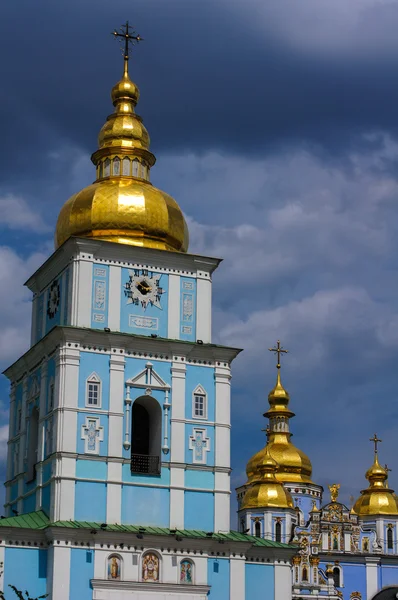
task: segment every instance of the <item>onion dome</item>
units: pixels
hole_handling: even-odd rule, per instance
[[[247,490],[242,500],[241,509],[250,509],[271,507],[284,508],[294,508],[293,499],[289,491],[285,488],[281,482],[277,480],[275,475],[278,465],[271,455],[267,446],[264,457],[258,466],[256,477],[252,484]]]
[[[278,466],[276,474],[278,481],[289,483],[311,483],[312,466],[309,458],[290,441],[292,435],[289,430],[289,418],[296,416],[288,407],[290,398],[288,393],[281,382],[279,361],[276,369],[278,369],[276,385],[268,395],[270,409],[263,415],[269,419],[268,442],[266,446],[251,458],[247,464],[246,473],[250,484],[258,475],[258,469],[268,451]]]
[[[155,157],[149,150],[150,138],[141,118],[134,111],[139,98],[139,90],[135,83],[130,79],[128,71],[128,55],[124,55],[124,74],[121,79],[112,89],[111,97],[115,110],[107,119],[99,134],[98,141],[98,150],[90,157],[96,168],[97,177],[95,182],[72,196],[62,207],[58,219],[55,236],[55,248],[59,247],[71,236],[87,237],[144,247],[183,252],[187,251],[189,238],[187,226],[183,214],[176,201],[166,193],[153,186],[149,181],[150,169],[155,163]]]
[[[386,470],[379,464],[378,457],[377,447],[376,445],[374,456],[374,461],[372,465],[367,471],[365,476],[369,483],[369,487],[361,491],[361,495],[355,503],[352,510],[359,516],[380,515],[398,515],[398,500],[393,490],[388,488],[387,482],[388,474]]]

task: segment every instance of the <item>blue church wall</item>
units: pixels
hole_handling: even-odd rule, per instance
[[[123,482],[130,483],[146,485],[147,484],[163,486],[170,486],[170,469],[166,467],[162,467],[160,476],[148,474],[149,475],[131,473],[130,464],[123,464],[122,469],[122,478]]]
[[[86,459],[77,459],[76,464],[76,477],[79,478],[86,479],[107,480],[107,463],[103,461],[94,460]]]
[[[186,529],[194,529],[208,531],[214,531],[214,494],[207,492],[185,491],[184,496],[184,525]]]
[[[37,481],[35,480],[27,482],[25,481],[24,480],[23,493],[25,494],[35,489],[37,485]]]
[[[52,282],[47,288],[47,296],[46,294],[47,301],[43,308],[45,315],[45,334],[53,328],[61,324],[61,309],[63,290],[62,274]],[[52,286],[56,286],[57,284],[59,287],[59,303],[58,308],[51,319],[48,313],[48,299],[49,299]]]
[[[102,410],[109,410],[109,387],[110,383],[109,364],[109,355],[90,352],[81,352],[80,358],[79,381],[79,393],[78,404],[79,408],[86,408],[86,399],[87,379],[94,373],[101,379],[101,405],[99,408]],[[95,411],[94,407],[90,408]]]
[[[261,596],[262,600],[274,600],[274,569],[272,565],[260,564],[254,564],[246,563],[245,568],[245,596],[246,600],[251,600],[257,598],[261,589]]]
[[[50,512],[51,494],[51,484],[48,484],[42,488],[42,509],[48,516]]]
[[[398,585],[398,565],[382,565],[381,569],[380,578],[380,588],[385,587],[391,585]]]
[[[292,494],[294,502],[294,505],[299,507],[303,513],[305,522],[308,520],[310,511],[311,511],[312,507],[313,500],[316,500],[315,496],[303,494],[294,494],[294,488],[287,488]],[[318,500],[317,505],[318,507]]]
[[[18,482],[17,482],[10,485],[10,501],[13,502],[18,496]]]
[[[52,461],[49,461],[43,464],[42,473],[42,483],[46,483],[51,477],[52,469]]]
[[[45,435],[44,442],[44,458],[46,458],[52,453],[54,449],[51,446],[54,444]],[[51,424],[51,429],[54,433],[54,423],[55,419],[53,415],[52,415],[47,418],[47,424]]]
[[[196,341],[196,278],[180,277],[180,339],[188,341]]]
[[[88,600],[92,600],[93,596],[91,581],[94,577],[94,551],[82,549],[72,548],[71,551],[70,574],[70,590],[69,595],[70,599]]]
[[[19,409],[22,409],[22,402],[23,390],[22,383],[19,384],[15,386],[15,408],[14,421],[12,425],[12,434],[16,436],[19,432],[18,431],[18,420],[19,418],[18,413]]]
[[[344,588],[342,588],[344,600],[349,600],[350,594],[354,591],[359,591],[362,595],[363,599],[367,597],[366,588],[366,568],[364,564],[357,564],[340,562],[340,565],[343,575]],[[319,566],[324,570],[326,569],[326,564],[324,563]]]
[[[106,509],[107,487],[105,483],[99,483],[83,481],[76,481],[75,486],[75,519],[83,521],[98,521],[102,523],[106,521]]]
[[[47,550],[32,548],[19,548],[5,548],[4,569],[4,590],[7,590],[10,584],[15,586],[19,589],[28,590],[33,599],[46,593],[47,557]]]
[[[168,333],[168,276],[162,273],[158,284],[163,290],[160,299],[161,309],[149,303],[144,307],[140,302],[137,304],[129,302],[129,297],[124,293],[129,290],[126,287],[129,283],[130,272],[134,272],[134,269],[122,268],[121,278],[122,282],[121,305],[121,325],[120,329],[122,332],[133,333],[141,335],[147,335],[156,334],[161,337],[167,337]],[[156,271],[149,271],[148,276],[150,279],[151,274],[157,275]]]
[[[122,524],[135,524],[151,526],[169,527],[170,497],[170,489],[164,488],[122,485]]]
[[[101,414],[92,410],[90,413],[78,413],[77,424],[77,452],[80,454],[85,454],[85,439],[82,439],[82,426],[86,424],[86,419],[93,417],[99,420],[99,426],[103,428],[103,440],[99,442],[99,451],[98,455],[103,456],[107,456],[108,452],[108,424],[109,420],[108,415]]]
[[[35,492],[27,496],[23,499],[23,513],[27,513],[34,512],[36,509],[36,494]]]
[[[47,362],[48,376],[47,382],[46,397],[46,413],[53,409],[50,406],[50,387],[53,383],[55,386],[55,362],[54,358],[50,358]]]
[[[193,464],[214,465],[214,433],[215,427],[206,425],[206,422],[198,421],[198,422],[187,424],[185,426],[185,462],[188,464]],[[194,450],[190,446],[192,443],[191,439],[194,434],[194,429],[201,429],[205,430],[202,438],[209,438],[209,442],[206,443],[211,447],[209,451],[202,449],[203,461],[203,463],[196,462],[199,460],[194,461]]]
[[[108,326],[108,308],[109,286],[109,266],[101,264],[93,264],[93,271],[92,296],[91,323],[91,327],[95,329],[102,329]]]
[[[211,586],[208,596],[213,600],[229,600],[230,596],[230,562],[228,559],[212,558],[208,558],[208,585]],[[247,598],[257,598],[258,594],[258,589],[257,592],[254,596],[246,597]]]
[[[186,395],[185,416],[188,420],[193,418],[193,393],[197,386],[199,385],[203,387],[207,395],[207,421],[215,421],[215,391],[214,368],[207,367],[188,364],[186,371]],[[198,423],[204,421],[200,419],[195,419]]]
[[[185,471],[185,488],[198,488],[210,490],[213,490],[215,485],[215,476],[213,472],[204,470],[194,469],[189,469]]]

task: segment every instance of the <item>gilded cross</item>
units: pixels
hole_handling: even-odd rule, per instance
[[[269,348],[269,351],[271,351],[277,354],[277,369],[280,369],[281,365],[280,362],[281,354],[288,353],[288,350],[282,348],[281,344],[279,339],[275,348]]]
[[[144,40],[140,35],[136,34],[134,30],[129,26],[129,22],[126,20],[126,24],[121,27],[119,33],[116,29],[111,33],[116,37],[114,39],[121,38],[121,41],[124,40],[124,44],[123,55],[125,61],[129,60],[129,56],[130,46],[128,45],[133,45],[139,42]]]
[[[377,437],[377,434],[374,434],[373,438],[370,438],[369,442],[370,441],[374,443],[374,451],[376,455],[378,451],[377,444],[383,441]]]
[[[389,465],[385,464],[384,468],[387,473],[392,471],[392,469],[388,468],[388,466]]]

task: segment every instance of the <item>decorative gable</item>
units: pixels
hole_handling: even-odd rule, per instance
[[[150,390],[155,389],[166,391],[166,390],[170,390],[170,386],[166,383],[154,369],[152,363],[147,362],[144,370],[134,377],[126,381],[126,385],[133,388],[145,388]]]

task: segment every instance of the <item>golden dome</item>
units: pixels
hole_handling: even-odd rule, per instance
[[[263,415],[269,418],[270,426],[268,433],[268,442],[266,446],[252,457],[247,464],[246,472],[248,477],[248,483],[252,482],[257,477],[259,464],[261,464],[268,451],[278,466],[277,471],[275,475],[278,481],[289,483],[311,483],[312,466],[309,458],[290,441],[292,435],[289,431],[289,419],[295,415],[288,408],[290,398],[288,393],[282,385],[280,375],[280,366],[278,362],[277,383],[267,397],[271,408]]]
[[[387,471],[379,464],[377,451],[375,453],[373,465],[368,470],[365,476],[369,482],[369,487],[361,491],[361,495],[355,503],[353,507],[353,511],[360,516],[378,515],[382,514],[389,515],[398,515],[398,500],[393,490],[389,489],[386,485],[387,475]]]
[[[266,446],[264,457],[257,469],[257,475],[251,486],[247,490],[242,501],[240,509],[248,509],[272,507],[283,508],[294,508],[293,498],[290,493],[284,487],[282,483],[277,480],[275,475],[277,468],[277,464]]]
[[[95,182],[72,196],[63,206],[58,217],[55,236],[55,247],[60,247],[70,236],[90,237],[114,242],[164,250],[186,252],[188,248],[189,234],[183,214],[176,201],[169,195],[153,186],[149,180],[150,169],[155,163],[155,157],[149,150],[150,138],[141,118],[136,114],[134,108],[139,98],[139,89],[128,75],[128,60],[125,55],[125,68],[121,80],[113,87],[111,95],[115,110],[107,119],[99,134],[98,141],[99,149],[90,157],[96,167],[97,177]]]

